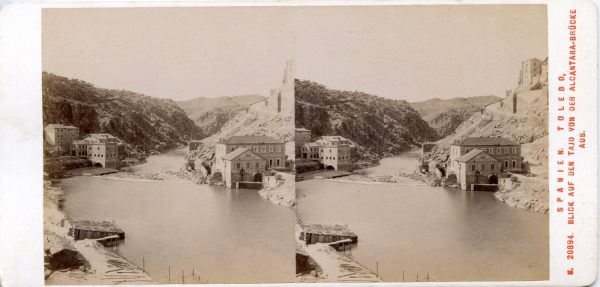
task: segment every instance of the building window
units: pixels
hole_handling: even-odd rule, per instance
[[[266,153],[266,146],[262,146],[261,148],[261,152],[264,153]]]
[[[489,152],[490,154],[494,154],[494,149],[493,148],[489,148]]]
[[[274,152],[274,147],[273,146],[269,146],[269,152],[272,153]]]
[[[276,165],[279,166],[280,164],[280,159],[277,159],[276,161]]]
[[[504,167],[507,168],[508,168],[508,160],[505,160],[504,163]]]
[[[259,163],[257,163],[259,162],[255,163],[255,168],[258,169],[259,169]]]
[[[509,149],[507,146],[504,150],[505,155],[506,154],[509,154]]]
[[[514,159],[512,162],[512,168],[515,168],[516,166],[516,162]]]
[[[486,170],[485,169],[485,164],[482,164],[481,167],[482,171]]]
[[[237,167],[238,169],[242,166],[241,165],[240,163],[237,163]]]
[[[254,146],[253,150],[254,150],[255,153],[258,153],[259,151],[259,147],[258,146]]]
[[[248,163],[250,162],[246,163],[246,168],[249,169],[250,167],[250,163]]]
[[[466,148],[465,151],[465,153],[469,153],[470,152],[470,148]]]
[[[235,147],[231,147],[230,151],[234,151]]]
[[[512,148],[512,153],[515,154],[517,154],[517,148],[515,147]]]
[[[493,171],[495,167],[494,164],[491,164],[491,170]]]
[[[501,148],[497,148],[496,151],[499,156],[501,153]]]
[[[269,166],[272,166],[273,164],[273,163],[272,159],[269,159]]]
[[[472,171],[475,171],[476,168],[474,164],[471,166],[472,168],[471,167]]]

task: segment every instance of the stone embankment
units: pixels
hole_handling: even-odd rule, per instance
[[[293,207],[296,205],[295,190],[295,186],[294,175],[282,172],[277,172],[275,177],[279,178],[273,186],[267,186],[260,190],[259,194],[271,202],[275,204],[284,206]]]
[[[511,206],[525,209],[533,212],[544,213],[549,213],[549,195],[547,181],[540,180],[536,178],[530,178],[523,176],[513,176],[514,179],[506,179],[504,184],[500,183],[500,190],[494,194],[497,199]]]
[[[158,284],[141,269],[124,258],[105,248],[94,240],[89,239],[76,241],[67,233],[70,225],[68,216],[61,212],[64,192],[60,187],[53,186],[48,180],[44,185],[43,203],[44,207],[44,231],[45,269],[45,279],[47,284],[74,284],[97,285],[140,284]],[[75,257],[68,257],[73,263],[70,267],[60,266],[65,264],[65,256],[71,253],[76,253]],[[61,265],[51,264],[58,261]]]

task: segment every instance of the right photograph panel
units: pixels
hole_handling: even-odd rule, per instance
[[[546,5],[415,5],[411,6],[299,7],[294,10],[296,79],[295,83],[296,255],[296,281],[307,282],[524,281],[549,279],[548,156],[548,52]]]

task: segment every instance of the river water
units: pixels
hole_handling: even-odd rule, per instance
[[[428,275],[430,281],[456,281],[547,280],[549,275],[549,245],[548,240],[549,226],[548,215],[531,212],[506,205],[495,199],[491,192],[473,192],[422,185],[368,184],[354,184],[314,179],[296,183],[297,203],[297,216],[306,223],[345,224],[358,235],[358,244],[351,254],[357,261],[375,272],[378,265],[380,277],[386,281],[417,281],[425,281]],[[418,163],[415,153],[408,153],[398,157],[383,159],[379,166],[359,171],[360,174],[377,175],[413,172]]]
[[[256,190],[232,190],[217,186],[197,185],[174,176],[166,176],[162,182],[140,182],[81,176],[62,180],[61,185],[65,190],[65,212],[74,219],[106,220],[113,221],[126,232],[126,239],[119,247],[118,253],[140,267],[144,266],[149,275],[161,283],[169,283],[169,269],[172,283],[241,283],[264,282],[291,282],[295,279],[294,209],[275,205],[260,197]],[[143,173],[152,172],[178,171],[183,165],[183,150],[178,150],[148,158],[148,163],[134,167],[134,171]],[[192,280],[192,272],[197,276]]]

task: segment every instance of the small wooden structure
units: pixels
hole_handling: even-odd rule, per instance
[[[125,238],[125,232],[113,223],[106,221],[99,221],[81,220],[71,222],[71,227],[69,230],[69,235],[73,236],[75,240],[88,239],[96,239],[108,237],[113,235],[117,235],[121,240]]]
[[[342,241],[345,239],[349,239],[351,244],[357,243],[358,239],[357,235],[350,230],[346,225],[336,225],[311,224],[307,224],[302,226],[303,231],[301,233],[300,239],[305,241],[307,244],[340,242],[349,243],[346,241]]]

